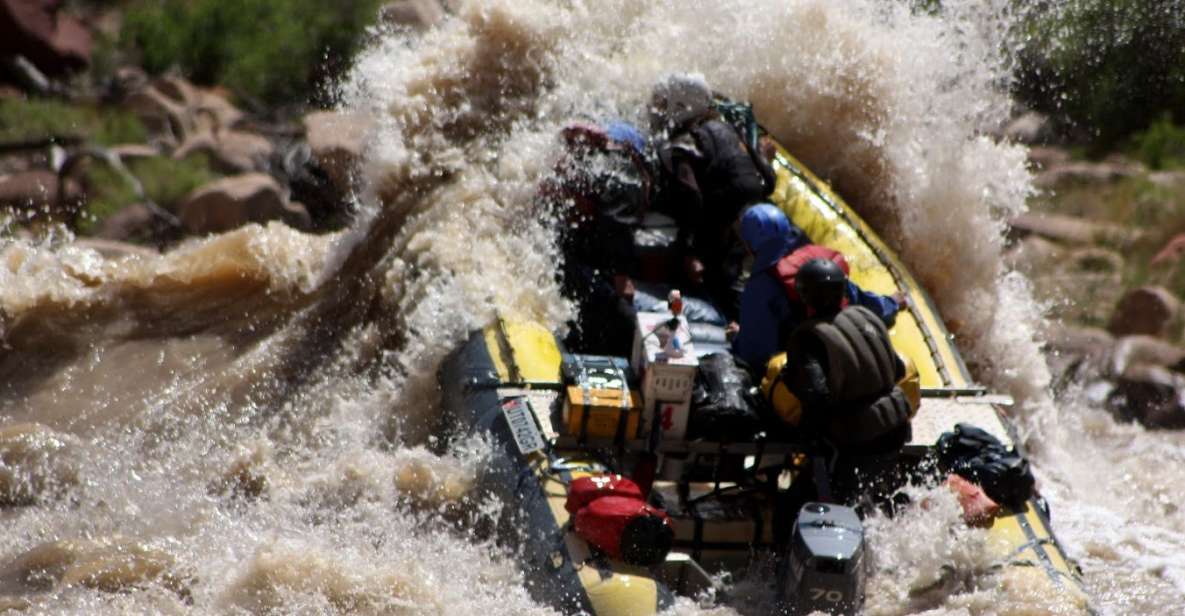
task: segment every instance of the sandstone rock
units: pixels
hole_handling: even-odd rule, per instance
[[[110,153],[120,158],[122,162],[127,163],[134,160],[149,158],[153,158],[160,156],[161,152],[157,147],[146,144],[122,144],[107,148]]]
[[[1050,214],[1039,214],[1030,212],[1018,216],[1009,221],[1010,232],[1017,237],[1036,235],[1058,242],[1076,244],[1091,244],[1104,241],[1127,245],[1139,238],[1138,233],[1119,225],[1091,221],[1064,215]]]
[[[61,185],[57,174],[46,170],[33,170],[0,177],[0,211],[11,211],[21,216],[32,217],[46,216],[57,219],[65,219],[71,217],[76,210],[82,192],[77,182],[68,179]]]
[[[182,160],[198,153],[204,153],[208,155],[213,163],[218,145],[215,136],[210,132],[203,132],[191,135],[174,150],[172,154],[173,159]]]
[[[196,106],[198,95],[197,88],[184,79],[179,77],[166,75],[154,79],[150,84],[152,88],[171,100],[187,108]]]
[[[1004,129],[1003,134],[1008,140],[1025,144],[1034,144],[1045,139],[1047,131],[1048,117],[1038,112],[1029,111],[1013,119]]]
[[[1021,239],[1008,249],[1003,256],[1006,265],[1011,268],[1025,273],[1031,276],[1042,271],[1051,271],[1061,262],[1067,250],[1057,244],[1037,235],[1029,235]]]
[[[170,140],[181,141],[187,137],[191,130],[189,114],[185,103],[171,99],[154,87],[146,87],[128,96],[123,103],[124,108],[138,117],[150,131],[157,135],[167,136]]]
[[[380,10],[381,19],[386,23],[395,26],[412,28],[418,30],[427,30],[441,22],[445,15],[445,10],[438,0],[398,0],[384,5]]]
[[[303,121],[306,131],[306,137],[314,159],[330,178],[336,188],[343,194],[347,193],[352,189],[351,174],[362,154],[366,137],[373,125],[373,120],[365,115],[356,113],[346,114],[335,112],[316,112],[305,116]]]
[[[214,90],[205,89],[198,90],[195,105],[195,124],[198,129],[204,129],[208,130],[221,128],[228,129],[237,125],[244,117],[244,113],[231,103],[221,94]]]
[[[83,68],[89,64],[92,44],[91,35],[78,19],[59,12],[61,2],[57,0],[0,0],[0,57],[23,56],[33,63],[38,69],[48,75],[55,76]]]
[[[1069,184],[1100,184],[1109,183],[1137,175],[1142,172],[1141,166],[1125,162],[1103,162],[1097,163],[1081,161],[1053,165],[1037,175],[1034,180],[1034,184],[1040,188],[1052,188]]]
[[[137,115],[155,132],[169,134],[178,142],[183,142],[201,132],[231,128],[242,119],[243,113],[221,95],[212,90],[201,89],[178,77],[161,77],[127,97],[123,105]]]
[[[1048,366],[1059,384],[1068,380],[1082,382],[1096,379],[1106,373],[1107,360],[1111,356],[1114,343],[1113,337],[1101,328],[1083,327],[1059,321],[1049,321],[1043,330],[1046,352],[1045,358]]]
[[[220,171],[232,174],[266,170],[268,161],[274,152],[274,147],[269,140],[259,135],[241,131],[220,129],[213,132],[202,132],[192,136],[174,151],[173,158],[180,160],[200,152],[207,154],[214,167]]]
[[[264,137],[257,134],[234,130],[224,130],[216,133],[218,147],[216,153],[216,162],[220,165],[240,171],[255,170],[265,170],[268,166],[268,161],[273,154],[275,149],[271,142]]]
[[[1167,368],[1173,370],[1180,370],[1185,359],[1185,349],[1150,336],[1137,335],[1120,338],[1112,348],[1109,360],[1109,367],[1112,375],[1122,375],[1132,366],[1147,365]]]
[[[1185,398],[1185,377],[1158,366],[1139,364],[1128,367],[1117,380],[1115,389],[1107,399],[1107,407],[1121,418],[1135,421],[1152,428],[1179,429],[1185,427],[1185,408],[1181,403]]]
[[[1029,148],[1028,159],[1037,169],[1042,170],[1048,169],[1058,165],[1064,164],[1070,162],[1070,154],[1065,150],[1061,148],[1049,146],[1034,146]]]
[[[1180,300],[1164,287],[1148,286],[1129,291],[1120,300],[1113,313],[1107,328],[1113,335],[1122,336],[1143,334],[1153,336],[1160,336],[1164,334],[1168,325],[1180,312]]]
[[[157,229],[157,222],[156,217],[147,205],[137,203],[126,206],[103,220],[94,235],[95,238],[121,242],[125,242],[149,239],[154,236]]]
[[[278,219],[298,228],[308,227],[309,221],[308,213],[302,208],[288,203],[279,184],[267,174],[250,173],[221,179],[196,190],[183,199],[177,210],[178,217],[190,232],[200,234],[227,231],[251,222],[264,222]]]
[[[1045,327],[1043,333],[1048,347],[1055,351],[1085,356],[1105,357],[1111,355],[1115,340],[1109,333],[1100,328],[1086,327],[1064,323],[1052,322]]]
[[[111,94],[115,96],[117,100],[122,99],[132,93],[140,90],[146,87],[149,82],[149,78],[146,72],[138,66],[132,65],[126,65],[118,68],[115,72],[110,83]]]

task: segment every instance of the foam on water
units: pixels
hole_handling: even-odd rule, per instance
[[[879,228],[937,300],[979,379],[1022,400],[1016,411],[1062,537],[1082,563],[1104,613],[1175,614],[1185,596],[1185,521],[1171,496],[1182,479],[1180,438],[1116,424],[1077,397],[1053,402],[1045,395],[1049,377],[1034,333],[1041,317],[1026,279],[1004,272],[999,257],[1004,218],[1021,211],[1032,188],[1022,149],[981,136],[1007,116],[1009,2],[948,1],[940,18],[876,0],[634,1],[470,0],[438,27],[416,37],[381,34],[341,88],[343,106],[376,118],[363,170],[368,186],[356,225],[339,236],[309,237],[272,224],[195,242],[163,256],[104,261],[65,242],[8,241],[0,250],[0,311],[8,351],[1,358],[3,422],[34,421],[68,434],[77,472],[63,494],[1,513],[9,531],[0,535],[5,599],[38,612],[540,614],[512,560],[495,548],[473,516],[500,503],[473,501],[467,491],[487,451],[479,440],[440,447],[435,378],[438,362],[466,335],[498,313],[528,317],[558,328],[571,311],[555,284],[554,224],[530,199],[556,156],[555,130],[570,119],[620,117],[642,122],[650,85],[665,71],[698,71],[720,92],[753,102],[763,125]],[[958,528],[954,499],[943,491],[916,495],[933,506],[870,524],[877,551],[869,614],[1041,614],[1061,609],[1051,597],[1033,597],[1020,581],[996,575],[983,559],[982,532]],[[125,593],[61,577],[28,576],[15,566],[37,554],[73,554],[55,542],[86,540],[80,553]],[[733,589],[741,613],[761,613],[766,590],[742,579]],[[732,614],[735,610],[680,599],[676,613]],[[149,567],[117,566],[130,555],[170,564],[167,577]]]

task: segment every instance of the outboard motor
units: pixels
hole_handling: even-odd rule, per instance
[[[781,568],[780,578],[785,586],[780,593],[780,598],[788,614],[800,615],[818,611],[830,614],[856,614],[863,603],[866,574],[864,531],[862,523],[854,510],[845,506],[812,502],[802,506],[795,523],[789,553]]]

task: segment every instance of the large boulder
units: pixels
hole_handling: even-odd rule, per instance
[[[1138,240],[1138,234],[1120,225],[1098,222],[1057,214],[1039,214],[1030,212],[1019,215],[1009,221],[1010,233],[1015,237],[1023,237],[1035,235],[1060,243],[1077,244],[1094,244],[1102,241],[1126,245]]]
[[[229,231],[251,222],[263,223],[272,220],[280,220],[297,228],[307,228],[309,224],[309,215],[302,206],[289,203],[280,185],[270,176],[259,173],[250,173],[221,179],[195,190],[183,199],[177,210],[177,214],[183,225],[190,233],[203,234]]]
[[[1095,379],[1106,373],[1107,359],[1113,355],[1114,338],[1103,329],[1079,326],[1059,321],[1050,320],[1046,323],[1042,333],[1045,341],[1046,355],[1046,362],[1052,373],[1061,380],[1067,378],[1072,378],[1080,382]]]
[[[364,149],[366,138],[374,123],[372,117],[359,113],[346,113],[325,111],[312,113],[304,117],[303,121],[306,132],[306,138],[313,157],[319,167],[324,170],[337,190],[342,194],[346,194],[353,189],[353,173]]]
[[[1108,363],[1111,374],[1122,375],[1132,366],[1143,365],[1157,366],[1177,371],[1185,370],[1185,348],[1145,335],[1136,335],[1121,337],[1112,347]]]
[[[137,116],[154,135],[162,137],[171,142],[180,141],[187,137],[191,129],[191,122],[189,112],[184,102],[172,99],[154,87],[147,86],[129,95],[122,104],[125,109]]]
[[[270,159],[275,149],[269,140],[257,134],[234,130],[219,130],[211,132],[202,132],[191,136],[173,152],[173,158],[181,160],[197,153],[205,153],[215,168],[221,172],[234,174],[266,170]]]
[[[93,235],[95,238],[118,242],[130,242],[151,240],[163,231],[162,223],[154,212],[146,205],[142,203],[134,203],[124,207],[118,211],[102,220]]]
[[[90,62],[92,37],[80,21],[59,11],[62,2],[58,0],[0,0],[0,57],[24,56],[42,72],[53,77],[86,67]]]
[[[1037,187],[1049,189],[1061,186],[1091,184],[1107,184],[1126,178],[1133,177],[1142,173],[1143,169],[1140,165],[1124,161],[1109,161],[1099,162],[1076,161],[1060,163],[1052,165],[1041,172],[1034,179],[1034,183]]]
[[[232,128],[242,120],[244,114],[226,99],[222,93],[215,90],[198,88],[182,78],[167,76],[155,80],[129,95],[123,102],[124,107],[139,116],[154,133],[166,136],[178,143],[182,143],[197,134]]]
[[[1180,311],[1180,301],[1173,293],[1162,287],[1156,286],[1146,286],[1129,291],[1121,298],[1112,315],[1107,328],[1114,336],[1146,335],[1159,337],[1165,334],[1169,325],[1177,316]]]
[[[0,177],[0,212],[9,212],[23,218],[46,217],[58,220],[70,219],[77,210],[82,192],[78,183],[68,179],[63,183],[59,183],[59,177],[56,173],[45,170],[30,170]]]
[[[1185,407],[1181,404],[1185,397],[1185,377],[1160,366],[1137,364],[1128,367],[1116,381],[1116,385],[1106,402],[1109,409],[1120,418],[1136,421],[1150,428],[1175,429],[1185,428]]]

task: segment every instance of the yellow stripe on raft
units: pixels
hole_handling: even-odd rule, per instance
[[[566,548],[595,614],[599,616],[650,616],[658,610],[658,586],[644,568],[634,567],[618,561],[611,561],[611,574],[604,578],[596,567],[584,564],[592,554],[586,542],[569,529],[564,531]],[[498,324],[487,327],[483,333],[488,352],[501,379],[509,382],[511,362],[516,366],[522,379],[527,382],[557,382],[560,378],[562,358],[554,336],[545,328],[537,323],[518,320],[505,320]],[[570,516],[566,509],[567,487],[550,470],[550,460],[536,453],[536,477],[543,489],[557,527],[562,529],[568,524]],[[505,335],[513,357],[505,358],[498,339],[500,326]],[[595,464],[592,460],[568,459],[568,465]],[[570,474],[573,479],[593,474],[588,472],[574,471]]]
[[[644,568],[634,567],[618,561],[610,561],[611,574],[606,577],[594,566],[585,564],[591,553],[587,543],[570,530],[565,530],[565,545],[595,614],[599,616],[651,616],[657,611],[658,599],[658,586]],[[570,516],[565,507],[567,494],[566,487],[549,469],[550,463],[541,458],[536,475],[544,487],[549,507],[558,527],[563,528],[568,524]],[[571,465],[596,464],[591,460],[570,459],[566,462]],[[589,472],[574,471],[570,474],[573,479],[593,475]]]
[[[996,518],[988,530],[989,538],[987,548],[1005,569],[1001,574],[1001,585],[1014,591],[1023,591],[1022,595],[1040,598],[1041,613],[1072,614],[1088,614],[1090,609],[1088,597],[1083,590],[1077,576],[1054,542],[1050,531],[1030,505],[1024,512],[1014,513]],[[1024,523],[1032,529],[1033,539],[1024,530]]]
[[[521,378],[527,383],[555,383],[560,381],[562,357],[553,334],[543,326],[535,322],[513,319],[507,319],[485,328],[483,334],[487,349],[499,377],[505,384],[513,381],[510,366],[515,366]],[[504,357],[502,346],[499,342],[500,328],[505,334],[512,357]]]

